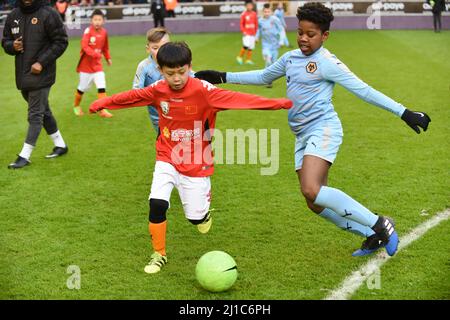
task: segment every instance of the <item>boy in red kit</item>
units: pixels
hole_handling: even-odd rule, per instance
[[[186,218],[202,233],[207,233],[211,227],[212,221],[209,211],[211,196],[211,186],[210,177],[214,172],[213,155],[211,149],[211,141],[217,112],[229,109],[250,109],[265,110],[288,109],[292,107],[292,102],[287,99],[272,99],[220,89],[205,81],[190,77],[192,56],[188,46],[181,42],[170,42],[162,45],[157,54],[157,62],[164,78],[143,89],[136,89],[118,94],[95,101],[88,110],[92,113],[105,109],[117,109],[151,105],[157,109],[159,116],[159,134],[156,144],[156,161],[150,195],[149,230],[154,251],[148,264],[145,268],[145,273],[157,273],[167,263],[166,248],[166,212],[169,207],[170,196],[174,187],[178,189]]]
[[[102,27],[104,23],[104,13],[99,9],[95,9],[91,16],[91,26],[86,29],[81,41],[81,46],[80,59],[77,67],[77,71],[80,75],[80,79],[77,91],[75,94],[74,109],[75,115],[82,116],[83,112],[80,106],[83,94],[89,89],[94,81],[98,91],[98,99],[106,97],[106,86],[105,75],[103,71],[102,60],[102,54],[110,67],[112,64],[111,55],[110,57],[107,31]],[[98,114],[106,119],[114,116],[106,110],[104,110]]]
[[[252,51],[255,47],[255,43],[256,35],[258,27],[258,20],[257,13],[253,9],[254,5],[253,5],[252,1],[246,1],[246,10],[241,14],[240,23],[240,28],[243,35],[243,46],[239,54],[236,58],[237,62],[242,65],[244,61],[243,60],[245,53],[247,52],[245,63],[253,65],[254,64],[251,59]]]

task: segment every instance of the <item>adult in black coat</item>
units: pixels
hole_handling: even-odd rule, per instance
[[[164,19],[166,15],[166,11],[164,1],[162,0],[152,0],[151,5],[151,12],[153,15],[155,28],[159,26],[164,27]]]
[[[28,103],[28,130],[24,145],[15,162],[11,163],[8,167],[14,169],[22,168],[30,163],[30,157],[42,128],[43,126],[52,139],[55,145],[53,150],[46,158],[53,158],[67,153],[68,149],[58,129],[57,124],[48,104],[48,98],[51,86],[55,83],[56,75],[56,59],[63,54],[68,45],[68,37],[60,16],[56,10],[50,7],[47,0],[18,0],[18,7],[12,10],[7,16],[3,32],[2,47],[6,53],[15,56],[15,67],[16,85]]]
[[[433,17],[433,21],[434,31],[436,32],[440,32],[441,30],[442,25],[441,18],[442,12],[446,10],[445,4],[445,0],[429,0],[429,4],[431,5],[432,9]]]

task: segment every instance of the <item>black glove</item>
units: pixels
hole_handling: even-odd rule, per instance
[[[420,132],[419,126],[420,127],[425,131],[427,130],[428,126],[431,121],[430,117],[425,113],[421,112],[411,111],[407,109],[406,109],[402,115],[401,118],[403,120],[414,130],[419,134]]]
[[[213,70],[203,70],[195,73],[195,77],[209,82],[212,84],[217,84],[226,83],[226,72],[221,72]]]

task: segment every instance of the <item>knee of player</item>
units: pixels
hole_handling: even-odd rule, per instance
[[[309,203],[313,204],[320,190],[321,185],[311,184],[302,184],[301,187],[301,191],[303,195],[307,201],[308,205],[308,207],[310,206]]]
[[[165,221],[166,219],[166,213],[169,207],[169,205],[168,201],[160,199],[150,199],[149,203],[150,207],[149,214],[149,222],[154,223],[160,223]]]
[[[323,210],[323,208],[314,204],[314,202],[307,199],[305,199],[306,201],[307,206],[311,211],[312,212],[316,214],[321,214]]]
[[[314,202],[309,200],[305,197],[306,203],[309,209],[314,212],[316,213],[315,210],[316,206],[312,203]]]

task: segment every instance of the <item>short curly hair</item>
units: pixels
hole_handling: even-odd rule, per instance
[[[309,21],[314,23],[318,25],[322,32],[328,31],[330,28],[330,24],[334,19],[332,11],[321,3],[315,2],[307,3],[301,7],[298,8],[297,13],[297,17],[299,22],[303,20]]]

